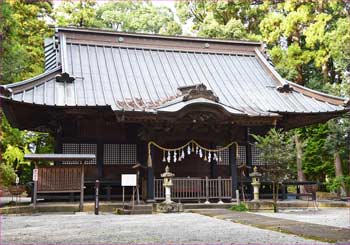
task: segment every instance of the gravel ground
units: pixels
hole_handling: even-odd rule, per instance
[[[234,243],[245,244],[323,244],[312,240],[308,240],[297,236],[265,230],[204,216],[198,214],[187,213],[175,214],[140,215],[124,216],[108,214],[96,216],[91,214],[69,215],[60,215],[16,216],[2,216],[1,238],[0,244],[103,244],[128,243],[147,244],[154,243],[181,244],[232,244]]]
[[[257,214],[272,217],[292,220],[305,222],[317,224],[326,225],[345,228],[350,228],[350,208],[323,208],[316,211],[314,209],[302,210],[283,210],[278,213],[254,213]]]

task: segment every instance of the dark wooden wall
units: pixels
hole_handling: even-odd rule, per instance
[[[93,120],[71,120],[62,122],[62,128],[60,132],[56,137],[56,152],[62,151],[62,143],[93,143],[98,145],[97,165],[87,165],[85,169],[87,179],[95,179],[100,178],[114,180],[120,180],[121,173],[136,173],[131,165],[103,165],[103,144],[113,143],[114,144],[121,144],[128,143],[137,145],[137,160],[146,167],[147,155],[147,141],[153,140],[163,146],[171,148],[181,146],[191,139],[197,140],[202,145],[209,148],[214,148],[218,145],[226,145],[228,142],[226,137],[221,139],[220,133],[216,136],[211,133],[206,134],[202,131],[196,133],[196,128],[192,127],[192,131],[189,133],[188,129],[180,130],[174,132],[156,131],[157,138],[152,138],[152,134],[146,134],[150,139],[144,139],[144,132],[151,132],[153,130],[139,124],[129,124],[106,121],[102,118],[98,118]],[[204,160],[194,153],[188,156],[186,152],[186,158],[180,162],[173,163],[173,159],[169,165],[171,172],[175,173],[176,177],[230,177],[230,169],[229,165],[214,165]],[[162,162],[163,151],[154,148],[154,154],[153,165],[155,178],[160,178],[160,174],[164,172],[165,167],[167,163]],[[241,127],[233,126],[230,132],[232,135],[230,142],[235,141],[241,144],[246,144],[247,138],[247,127]],[[249,133],[260,134],[267,133],[268,127],[256,127],[251,129]],[[183,138],[180,142],[179,138]],[[204,130],[202,125],[201,130]]]

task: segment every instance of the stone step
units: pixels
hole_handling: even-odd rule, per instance
[[[123,215],[130,215],[147,214],[152,214],[152,208],[151,210],[147,209],[132,210],[124,209],[117,209],[116,213]]]
[[[148,204],[149,205],[145,204],[140,204],[142,205],[134,205],[134,209],[132,206],[133,205],[127,205],[123,208],[126,210],[141,210],[152,211],[153,209],[152,205]]]

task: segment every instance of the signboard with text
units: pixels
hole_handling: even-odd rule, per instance
[[[33,181],[38,181],[38,169],[33,169]]]
[[[137,179],[136,174],[122,174],[121,177],[122,186],[136,186],[137,184]]]

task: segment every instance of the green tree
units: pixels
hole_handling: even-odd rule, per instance
[[[141,32],[152,33],[157,33],[177,35],[182,33],[182,28],[174,19],[174,14],[170,8],[162,6],[155,6],[150,2],[121,1],[116,2],[110,2],[102,5],[98,8],[96,13],[98,21],[104,24],[105,27],[121,31]]]
[[[327,137],[329,133],[329,129],[327,124],[319,124],[311,126],[302,128],[298,130],[300,135],[301,140],[304,142],[302,162],[303,162],[303,170],[306,176],[307,180],[319,181],[323,182],[326,180],[326,176],[333,176],[334,172],[332,156],[328,151],[325,151],[325,146]]]
[[[273,128],[268,132],[265,136],[253,135],[257,143],[257,146],[260,151],[260,156],[266,164],[263,170],[263,174],[265,174],[268,180],[272,182],[273,190],[274,211],[277,212],[278,208],[277,204],[279,184],[284,180],[291,174],[290,168],[293,163],[295,159],[295,151],[293,143],[289,134],[280,130]]]
[[[151,2],[123,1],[113,1],[98,5],[92,0],[82,0],[78,1],[66,0],[58,6],[55,12],[56,21],[59,26],[93,27],[100,27],[122,31],[139,32],[168,34],[173,35],[177,35],[182,33],[182,28],[174,19],[174,15],[170,8],[159,6],[154,6]]]
[[[190,19],[193,24],[192,28],[194,32],[201,36],[225,38],[246,39],[256,40],[259,39],[259,24],[264,15],[268,10],[268,4],[254,5],[252,1],[245,0],[239,1],[210,1],[202,0],[200,1],[182,1],[176,4],[177,13],[182,23],[186,23]]]
[[[330,42],[331,38],[327,37],[335,30],[337,30],[343,19],[347,18],[346,3],[342,1],[300,1],[293,0],[273,5],[273,10],[260,22],[260,30],[262,35],[262,39],[266,42],[270,51],[271,58],[277,69],[284,77],[300,84],[308,84],[308,81],[315,82],[314,76],[323,83],[338,81],[339,77],[335,68],[334,58],[331,54],[330,47]],[[336,50],[336,46],[333,41],[334,50]],[[343,34],[348,31],[342,31]],[[338,32],[342,33],[339,28]],[[318,76],[322,73],[322,77]],[[345,43],[347,38],[344,38]],[[334,36],[334,33],[330,35]]]
[[[329,132],[328,136],[325,143],[325,149],[329,152],[334,155],[334,164],[335,178],[340,179],[341,184],[337,195],[345,195],[345,182],[341,179],[344,177],[344,173],[342,163],[342,159],[341,155],[345,153],[347,148],[349,144],[350,130],[350,122],[349,118],[343,117],[344,118],[334,119],[328,122]]]
[[[12,167],[17,173],[20,178],[21,183],[25,183],[31,180],[31,173],[32,167],[28,162],[24,160],[24,154],[31,151],[37,153],[47,153],[53,151],[53,138],[49,134],[29,131],[24,130],[20,130],[16,128],[12,128],[4,116],[3,118],[1,128],[2,131],[0,137],[1,142],[0,149],[2,153],[2,164]]]
[[[55,10],[55,16],[56,22],[58,26],[65,26],[88,27],[102,27],[102,23],[98,22],[96,15],[96,10],[97,6],[95,0],[81,0],[77,1],[69,0],[64,0]]]
[[[46,22],[47,19],[51,18],[52,6],[50,2],[40,1],[35,1],[29,2],[18,0],[9,0],[1,5],[3,16],[3,18],[0,24],[0,31],[3,35],[3,41],[2,45],[3,49],[3,56],[1,60],[3,73],[0,82],[3,84],[10,83],[26,79],[39,74],[43,71],[44,56],[43,47],[43,41],[45,37],[52,35],[52,32],[49,28]]]
[[[334,62],[336,69],[341,75],[345,76],[345,72],[350,72],[350,15],[349,17],[343,18],[338,19],[335,25],[336,27],[334,30],[326,34],[326,38],[329,44],[329,50],[330,56]],[[349,76],[344,78],[350,82]],[[350,93],[347,94],[350,95]]]

